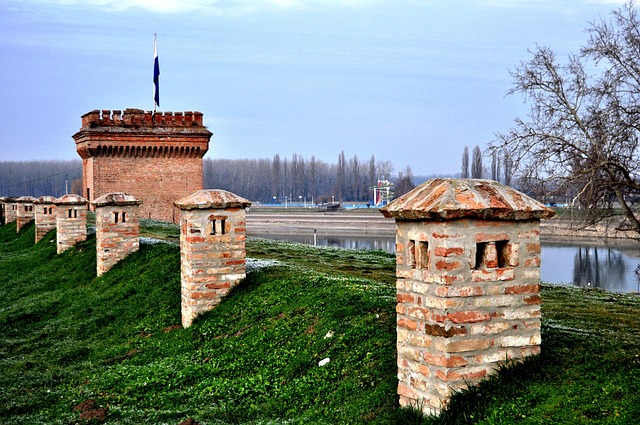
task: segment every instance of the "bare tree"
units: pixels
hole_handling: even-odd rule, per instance
[[[461,178],[469,178],[469,151],[467,146],[465,146],[462,156]]]
[[[377,171],[378,173],[378,177],[383,180],[390,180],[392,174],[394,170],[394,166],[392,162],[388,160],[379,160],[376,164]]]
[[[471,177],[475,179],[481,179],[483,176],[483,172],[482,153],[479,146],[477,144],[474,148],[472,155],[471,170]]]
[[[523,62],[511,74],[515,84],[509,93],[520,93],[530,102],[529,119],[516,118],[514,129],[498,135],[492,146],[509,152],[515,169],[520,173],[520,183],[531,192],[549,190],[571,195],[574,202],[600,208],[589,208],[591,222],[603,218],[601,212],[611,212],[614,199],[627,217],[629,227],[640,233],[640,222],[631,209],[627,197],[640,192],[640,156],[638,150],[640,130],[640,23],[634,4],[630,2],[612,13],[612,20],[593,23],[587,28],[589,38],[579,55],[570,55],[566,63],[559,63],[552,48],[537,46],[529,61]]]
[[[497,157],[498,155],[496,151],[491,152],[491,179],[497,181],[498,181],[499,177],[498,172],[499,167],[498,164],[498,159]]]
[[[396,196],[401,196],[408,192],[412,190],[415,186],[413,182],[413,173],[411,167],[407,166],[403,173],[402,171],[398,173],[398,179],[395,185],[395,192]]]
[[[337,174],[335,186],[334,191],[336,193],[338,201],[342,202],[345,193],[346,181],[346,161],[344,151],[341,151],[338,158],[337,169]]]
[[[376,185],[377,183],[377,172],[376,163],[374,155],[372,155],[369,161],[368,166],[368,186],[371,187]]]

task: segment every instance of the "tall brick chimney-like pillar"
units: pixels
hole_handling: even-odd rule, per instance
[[[16,199],[17,208],[16,211],[16,227],[17,233],[30,222],[34,220],[34,202],[36,198],[29,196],[23,196]]]
[[[540,352],[540,252],[539,231],[540,219],[553,217],[554,212],[538,202],[511,188],[494,181],[465,179],[434,179],[426,182],[381,209],[384,216],[396,219],[398,392],[401,405],[421,407],[425,413],[438,414],[455,392],[479,381],[496,371],[499,364],[508,360],[517,360]]]
[[[86,222],[87,205],[88,201],[84,198],[76,194],[67,194],[55,200],[56,212],[57,242],[57,253],[59,254],[72,247],[77,243],[87,239]]]
[[[34,209],[36,230],[35,233],[35,243],[37,243],[50,231],[56,228],[56,222],[57,218],[55,202],[56,198],[49,196],[43,196],[34,201]]]
[[[124,193],[110,193],[102,196],[92,202],[95,208],[96,222],[97,276],[101,276],[117,263],[139,249],[139,221],[138,212],[141,201]]]
[[[245,209],[251,205],[250,201],[223,190],[200,190],[191,195],[181,199],[174,204],[180,209],[180,225],[181,229],[180,244],[181,270],[182,323],[185,328],[190,326],[197,315],[214,308],[231,289],[246,276],[246,255],[245,242],[246,238]]]

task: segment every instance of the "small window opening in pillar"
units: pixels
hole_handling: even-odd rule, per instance
[[[114,212],[114,222],[117,223],[119,222],[119,212]]]
[[[209,234],[212,235],[223,235],[227,232],[225,232],[226,223],[226,219],[210,219],[209,222]]]
[[[498,267],[500,268],[509,267],[509,258],[508,249],[509,241],[505,240],[500,241],[496,241],[496,248],[498,256]]]
[[[49,209],[48,213],[51,214],[52,214],[52,211],[53,207],[49,207]]]
[[[43,214],[49,214],[48,209],[47,207],[43,207]]]
[[[416,268],[416,254],[415,247],[416,245],[414,240],[409,240],[409,242],[406,248],[407,252],[407,265],[414,269]]]
[[[68,218],[72,218],[73,213],[73,209],[69,209],[68,212]]]
[[[418,241],[415,245],[415,249],[416,251],[415,255],[416,259],[416,267],[420,269],[428,269],[429,260],[428,241]]]
[[[506,267],[508,263],[507,258],[507,252],[508,240],[503,240],[501,241],[494,241],[478,243],[477,245],[475,269],[493,269]]]
[[[126,212],[124,211],[121,213],[122,223],[126,223]]]

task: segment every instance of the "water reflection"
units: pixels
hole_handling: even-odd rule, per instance
[[[622,253],[607,248],[587,247],[578,247],[575,256],[574,262],[573,283],[579,286],[591,286],[600,288],[609,281],[623,281],[625,273],[626,267]]]
[[[638,257],[638,249],[634,247],[615,247],[599,246],[543,244],[541,256],[541,279],[546,282],[566,284],[572,284],[578,286],[600,288],[615,292],[640,292],[640,261]]]
[[[298,242],[311,245],[335,247],[359,250],[380,250],[395,254],[395,237],[378,237],[360,236],[350,237],[331,235],[315,235],[315,244],[313,234],[306,235],[294,234],[267,234],[265,235],[253,235],[260,237],[279,240],[284,240],[292,242]]]
[[[573,244],[556,244],[543,241],[542,245],[540,274],[543,282],[600,288],[610,291],[623,293],[630,292],[640,293],[640,246],[627,245],[614,247]],[[381,250],[391,253],[395,253],[395,237],[373,237],[361,236],[347,237],[332,235],[316,235],[315,245],[337,247],[361,250]],[[280,234],[255,235],[255,236],[297,242],[314,245],[314,235]]]

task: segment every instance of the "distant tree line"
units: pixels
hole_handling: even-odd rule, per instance
[[[469,158],[469,148],[465,145],[462,156],[462,163],[460,177],[478,179],[489,178],[492,180],[498,181],[510,186],[512,185],[513,175],[513,161],[507,150],[492,150],[490,153],[491,164],[489,169],[483,166],[483,153],[477,144],[473,150],[471,160]]]
[[[0,196],[30,196],[39,197],[44,195],[59,197],[67,193],[82,193],[82,161],[78,160],[48,160],[26,161],[8,161],[0,162]]]
[[[349,158],[341,151],[335,163],[327,163],[312,156],[307,159],[296,153],[290,158],[284,158],[277,154],[272,159],[204,159],[204,187],[228,190],[253,201],[268,202],[301,202],[315,203],[332,202],[366,202],[372,200],[372,187],[380,180],[388,180],[396,184],[395,195],[399,196],[414,187],[412,170],[408,167],[393,177],[394,166],[391,161],[375,159],[373,155],[367,160],[363,161],[356,155]],[[37,197],[47,195],[58,197],[68,193],[82,194],[82,164],[79,160],[0,161],[0,196],[32,196]]]
[[[378,160],[372,155],[368,160],[363,161],[356,155],[348,159],[343,151],[339,153],[337,163],[328,163],[318,159],[314,155],[306,159],[301,155],[293,154],[291,158],[284,158],[277,154],[272,158],[231,160],[232,159],[204,159],[204,188],[215,188],[227,190],[254,201],[284,203],[285,201],[292,202],[324,203],[331,202],[366,202],[372,200],[372,192],[371,187],[377,184],[378,180],[388,180],[396,183],[396,196],[402,194],[414,188],[413,177],[409,166],[404,172],[400,172],[396,179],[392,174],[395,168],[390,161]]]

